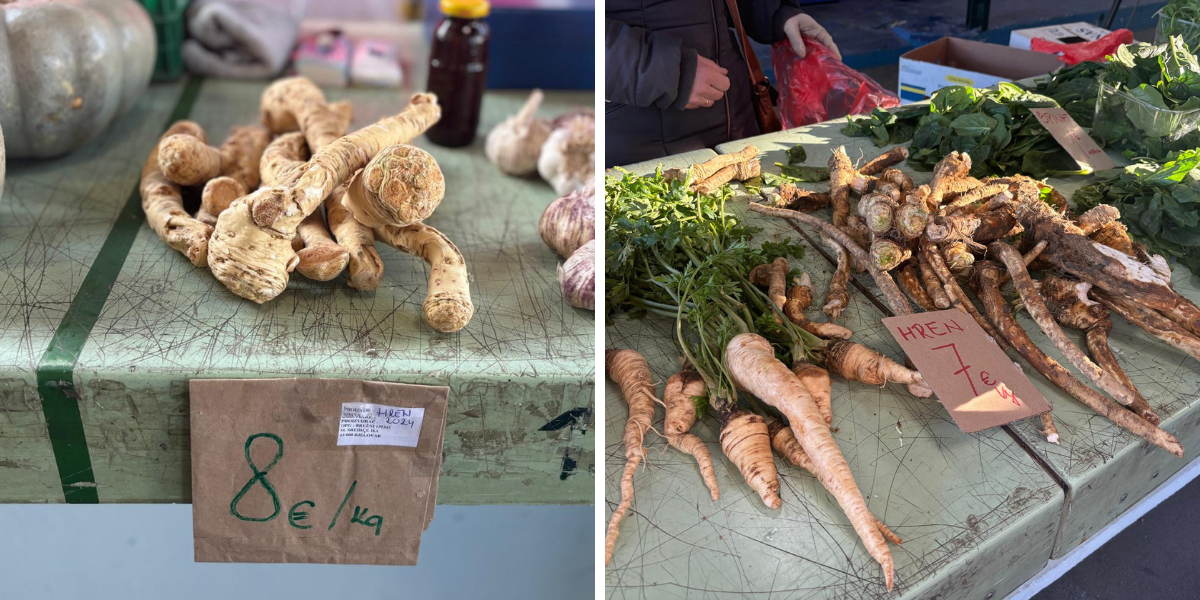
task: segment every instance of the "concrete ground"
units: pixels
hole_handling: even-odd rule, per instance
[[[1200,478],[1188,484],[1106,543],[1062,577],[1034,596],[1034,600],[1119,600],[1142,599],[1169,600],[1192,600],[1200,596],[1200,510]]]

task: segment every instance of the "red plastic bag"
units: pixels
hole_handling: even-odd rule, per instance
[[[1112,55],[1121,44],[1132,44],[1134,39],[1131,31],[1127,29],[1118,29],[1094,41],[1069,44],[1062,44],[1039,38],[1031,39],[1031,50],[1038,52],[1057,55],[1059,59],[1068,65],[1072,66],[1085,61],[1101,61],[1108,55]]]
[[[899,99],[870,78],[844,64],[826,48],[806,37],[804,41],[807,53],[804,59],[797,58],[788,41],[778,42],[771,47],[771,58],[780,93],[778,108],[785,128],[792,128],[839,118],[848,115],[870,113],[875,107],[886,108],[899,106]]]

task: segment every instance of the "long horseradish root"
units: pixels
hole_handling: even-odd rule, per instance
[[[1000,293],[1000,282],[1004,275],[1002,267],[993,261],[976,262],[973,283],[989,318],[1023,358],[1040,373],[1060,388],[1102,416],[1121,427],[1178,457],[1183,457],[1184,448],[1174,436],[1151,424],[1141,417],[1099,394],[1069,373],[1063,366],[1040,350],[1032,341],[1013,317]]]
[[[611,517],[605,539],[605,564],[610,564],[620,530],[620,524],[632,503],[633,497],[633,479],[637,466],[646,456],[644,438],[653,421],[655,398],[651,372],[644,358],[634,350],[610,350],[605,353],[605,370],[608,378],[618,385],[629,407],[629,417],[626,423],[624,437],[626,463],[620,483],[621,500]]]
[[[429,265],[428,290],[422,309],[425,320],[433,328],[442,332],[455,332],[465,327],[472,317],[474,309],[470,296],[467,270],[462,255],[454,244],[439,231],[422,223],[402,227],[390,226],[375,229],[375,238],[401,251],[421,258]]]
[[[894,569],[893,560],[887,543],[854,480],[849,468],[824,419],[808,391],[788,368],[777,360],[770,343],[757,334],[738,334],[727,345],[726,362],[736,385],[779,410],[787,419],[794,434],[815,468],[814,473],[829,493],[835,497],[870,554],[882,566],[887,590],[893,589]]]
[[[1026,310],[1043,332],[1078,370],[1087,375],[1090,379],[1122,405],[1128,406],[1138,401],[1138,394],[1126,386],[1118,379],[1095,364],[1072,342],[1066,336],[1043,301],[1026,269],[1022,256],[1015,248],[1002,242],[994,242],[989,247],[989,252],[1003,262],[1021,298]]]
[[[777,509],[781,507],[780,488],[777,470],[771,454],[770,438],[765,420],[759,415],[735,410],[722,425],[719,439],[723,451],[738,469],[749,486],[757,493],[768,508]]]
[[[664,435],[670,445],[683,452],[691,455],[696,459],[705,485],[709,488],[712,500],[719,500],[719,493],[711,453],[705,444],[695,435],[688,433],[696,420],[696,406],[692,398],[705,396],[706,392],[704,381],[696,371],[687,370],[677,373],[669,378],[664,389],[663,400],[665,408]]]
[[[403,112],[333,141],[316,151],[294,183],[262,188],[234,202],[220,217],[209,243],[210,265],[214,275],[234,293],[259,303],[273,299],[286,289],[289,273],[296,265],[298,259],[291,246],[297,227],[304,218],[319,208],[324,200],[357,169],[361,168],[383,148],[411,141],[440,118],[440,110],[435,95],[417,93]],[[342,119],[335,110],[310,115],[305,112],[305,121],[316,121],[303,130],[310,143],[316,133],[340,125]],[[331,125],[320,119],[338,121]]]
[[[1108,335],[1113,327],[1106,308],[1087,297],[1092,285],[1051,275],[1043,277],[1038,283],[1038,292],[1044,299],[1047,307],[1062,326],[1084,331],[1089,354],[1098,365],[1135,394],[1135,400],[1127,407],[1152,424],[1159,425],[1160,419],[1133,384],[1117,360],[1108,343]]]
[[[165,177],[159,167],[159,147],[157,143],[144,165],[141,176],[140,192],[142,199],[142,207],[148,222],[157,235],[172,248],[184,254],[194,266],[203,267],[208,265],[209,241],[212,227],[194,218],[184,210],[180,188]],[[181,121],[172,125],[161,139],[173,136],[189,136],[203,143],[205,139],[203,130],[193,122]]]

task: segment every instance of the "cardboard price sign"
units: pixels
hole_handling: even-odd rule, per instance
[[[1064,109],[1058,108],[1030,108],[1029,110],[1083,169],[1100,170],[1111,169],[1116,166],[1109,156],[1093,141]]]
[[[434,515],[449,388],[362,381],[322,379],[279,379],[275,380],[193,380],[190,384],[193,507],[195,560],[203,562],[297,562],[416,565],[421,536]]]
[[[971,317],[956,309],[884,318],[883,323],[930,385],[941,403],[945,406],[961,430],[971,433],[1050,411],[1051,407],[1034,385]]]

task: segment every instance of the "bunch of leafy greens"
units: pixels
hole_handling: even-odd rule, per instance
[[[921,118],[929,114],[929,108],[923,104],[912,107],[903,107],[890,111],[876,107],[870,115],[861,117],[849,116],[847,125],[841,130],[843,134],[852,137],[873,137],[873,144],[878,147],[901,144],[911,139]]]
[[[1151,253],[1174,257],[1196,274],[1200,273],[1200,164],[1200,149],[1182,151],[1176,159],[1162,164],[1142,163],[1107,172],[1108,176],[1104,181],[1079,189],[1072,198],[1081,211],[1100,204],[1108,204],[1117,207],[1121,214],[1121,219],[1135,239],[1146,246]]]
[[[1162,8],[1158,21],[1156,39],[1168,39],[1172,36],[1180,36],[1188,48],[1194,50],[1200,48],[1200,0],[1171,0]]]
[[[1101,145],[1123,149],[1128,157],[1145,156],[1157,159],[1169,158],[1175,152],[1200,147],[1200,90],[1200,66],[1195,55],[1188,50],[1182,38],[1174,35],[1167,43],[1157,45],[1145,43],[1120,46],[1114,55],[1109,56],[1100,82],[1114,89],[1102,92],[1091,134]]]
[[[1104,65],[1098,62],[1087,61],[1060,70],[1047,79],[1037,81],[1034,92],[1054,99],[1081,127],[1090,128],[1094,118],[1099,88],[1097,77],[1104,69]]]
[[[1026,91],[1014,84],[1000,83],[997,90],[984,90],[963,86],[952,86],[938,90],[933,95],[927,112],[921,117],[912,133],[908,164],[917,170],[930,171],[939,160],[952,151],[969,153],[973,164],[970,174],[974,176],[1024,174],[1039,178],[1051,175],[1080,173],[1078,165],[1028,109],[1033,108],[1059,107],[1053,99]],[[897,119],[890,125],[883,125],[890,143],[903,143],[908,121]],[[842,131],[852,136],[874,135],[878,141],[884,136],[873,127],[868,130],[853,122]]]
[[[709,196],[690,191],[690,180],[664,180],[660,169],[652,177],[623,172],[622,178],[605,177],[605,273],[606,317],[610,320],[619,312],[638,319],[654,313],[674,320],[679,349],[706,382],[710,399],[720,411],[732,410],[738,395],[723,361],[727,342],[740,333],[755,332],[773,342],[781,361],[795,356],[810,356],[823,342],[781,317],[765,293],[749,282],[750,269],[780,257],[803,258],[804,246],[781,242],[752,246],[751,238],[761,230],[746,225],[725,209],[733,194],[727,184]]]

